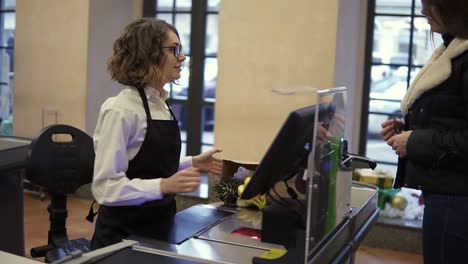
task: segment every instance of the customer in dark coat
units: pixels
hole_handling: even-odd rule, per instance
[[[398,168],[394,188],[404,187],[421,189],[425,203],[423,223],[423,247],[424,263],[458,263],[465,258],[468,251],[468,55],[468,6],[465,0],[422,0],[422,14],[426,16],[433,32],[441,34],[444,41],[443,45],[436,49],[430,59],[415,77],[402,101],[401,107],[405,122],[389,120],[383,123],[381,134],[399,157]]]

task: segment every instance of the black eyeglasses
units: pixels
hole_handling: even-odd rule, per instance
[[[160,48],[165,48],[172,49],[173,53],[176,58],[179,58],[182,52],[182,45],[178,45],[174,46],[168,46],[164,47],[164,46]]]

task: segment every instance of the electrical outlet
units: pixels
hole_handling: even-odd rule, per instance
[[[42,110],[42,126],[43,128],[58,123],[58,108],[56,107],[48,106],[44,106]]]

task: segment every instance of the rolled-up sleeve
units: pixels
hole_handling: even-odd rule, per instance
[[[185,156],[187,157],[183,157],[180,159],[179,166],[178,170],[180,171],[181,170],[188,168],[192,166],[192,156]]]

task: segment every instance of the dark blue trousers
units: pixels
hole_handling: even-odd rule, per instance
[[[422,237],[424,264],[460,263],[468,263],[468,196],[449,195],[445,195],[423,192],[423,196],[425,205],[423,221]]]

